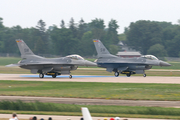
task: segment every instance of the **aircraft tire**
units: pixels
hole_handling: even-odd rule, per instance
[[[131,73],[129,73],[125,75],[127,75],[127,77],[129,77],[131,76]]]
[[[72,75],[69,75],[70,80],[72,77]]]
[[[143,77],[146,77],[146,74],[143,74]]]
[[[52,75],[52,78],[56,78],[56,75]]]
[[[116,78],[117,77],[119,76],[119,72],[115,72],[114,74]]]
[[[39,78],[44,78],[44,74],[42,73],[40,73],[39,76]]]
[[[52,75],[52,78],[56,78],[57,74],[58,73],[54,73],[54,75]]]

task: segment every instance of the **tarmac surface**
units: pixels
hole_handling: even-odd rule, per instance
[[[27,81],[55,81],[64,82],[62,81],[69,82],[103,82],[120,83],[159,83],[176,84],[180,84],[180,77],[169,77],[149,76],[145,77],[141,76],[133,76],[129,77],[123,76],[116,77],[112,76],[95,76],[77,75],[73,75],[72,79],[69,79],[69,76],[62,76],[55,78],[51,78],[53,77],[48,76],[44,78],[39,78],[38,75],[24,74],[0,74],[0,80],[10,80]]]
[[[42,79],[37,76],[39,75],[21,74],[0,74],[0,80],[8,80],[29,81],[54,81],[65,82],[63,81],[70,82],[102,82],[123,83],[154,83],[175,84],[180,84],[180,77],[153,77],[149,76],[145,77],[139,76],[133,76],[129,77],[121,76],[117,77],[111,76],[73,76],[73,78],[69,80],[68,76],[63,76],[56,78],[46,77]],[[94,99],[89,99],[69,98],[63,98],[43,97],[32,97],[12,96],[0,96],[0,101],[3,100],[17,100],[17,99],[28,102],[31,101],[35,101],[37,100],[43,102],[65,103],[72,104],[81,104],[88,105],[86,104],[97,105],[116,105],[135,106],[150,106],[169,107],[173,107],[180,108],[180,101],[153,101],[133,100],[114,100]],[[73,120],[80,120],[81,117],[73,116],[75,117],[69,116],[54,116],[53,119],[61,119],[65,120],[65,119],[69,118]],[[40,116],[36,115],[19,115],[18,114],[19,118],[26,119],[30,117],[36,116],[39,118],[45,118],[45,119],[49,117],[49,115],[45,116],[41,115]],[[159,119],[154,119],[128,118],[128,120],[157,120]],[[12,116],[9,114],[0,114],[1,118],[9,118]],[[100,117],[93,117],[93,120],[101,119],[102,120],[104,118]]]

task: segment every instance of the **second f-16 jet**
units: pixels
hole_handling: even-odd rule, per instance
[[[39,73],[39,77],[42,78],[44,78],[44,75],[50,75],[54,78],[56,78],[57,75],[65,74],[69,74],[69,78],[72,78],[72,76],[70,73],[71,70],[75,70],[79,67],[77,66],[97,66],[97,64],[93,62],[86,60],[80,56],[78,55],[70,55],[65,57],[55,58],[45,58],[34,54],[31,50],[26,44],[23,40],[16,40],[18,46],[20,51],[22,60],[17,63],[18,64],[14,64],[6,65],[10,67],[13,66],[18,66],[25,69],[30,69],[33,74]]]
[[[107,68],[105,69],[109,72],[112,72],[113,70],[115,76],[118,77],[121,72],[121,74],[125,74],[129,77],[133,74],[143,74],[144,77],[146,77],[145,70],[151,69],[153,65],[154,66],[171,66],[170,64],[159,59],[152,55],[145,55],[141,57],[129,58],[124,58],[120,57],[110,54],[108,50],[105,47],[100,40],[93,40],[93,41],[95,45],[96,50],[98,54],[97,65],[100,67]]]

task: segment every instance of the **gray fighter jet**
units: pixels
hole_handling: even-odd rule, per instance
[[[105,69],[109,72],[115,72],[114,76],[118,77],[121,72],[121,74],[125,74],[129,77],[133,74],[143,74],[144,77],[146,77],[145,70],[151,69],[153,65],[154,66],[171,66],[170,64],[161,60],[158,60],[155,56],[151,55],[146,55],[141,57],[129,58],[123,58],[110,54],[109,52],[101,42],[100,40],[93,40],[93,41],[95,45],[96,50],[98,54],[97,65],[100,67],[107,68]]]
[[[69,74],[69,78],[72,78],[72,75],[70,75],[70,71],[72,70],[76,70],[78,67],[79,66],[97,66],[97,64],[93,62],[85,60],[85,59],[78,55],[70,55],[65,57],[55,58],[46,58],[39,56],[35,55],[29,48],[23,40],[16,40],[18,46],[20,51],[22,60],[17,63],[18,64],[14,64],[6,65],[9,67],[14,66],[18,66],[25,69],[30,69],[33,74],[39,73],[39,77],[42,78],[45,76],[43,75],[50,75],[54,78],[56,78],[57,75],[65,74]]]

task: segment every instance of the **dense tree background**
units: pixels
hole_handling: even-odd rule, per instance
[[[143,54],[152,54],[157,56],[158,57],[168,57],[166,56],[173,57],[180,57],[180,46],[179,48],[180,42],[180,25],[174,25],[168,22],[161,22],[151,21],[139,20],[141,21],[133,22],[131,23],[129,27],[125,29],[125,34],[126,40],[125,42],[132,48],[139,51]],[[122,40],[125,37],[121,37]]]
[[[141,54],[152,54],[158,57],[163,57],[167,56],[172,57],[180,57],[180,25],[174,25],[169,22],[162,22],[143,20],[136,21],[131,23],[129,27],[125,28],[125,32],[119,35],[117,31],[120,28],[117,21],[113,19],[110,20],[108,25],[106,27],[103,19],[99,19],[97,18],[88,23],[87,23],[81,18],[77,23],[72,17],[69,22],[61,20],[58,26],[55,25],[51,26],[46,26],[45,21],[41,20],[37,21],[37,25],[35,27],[27,28],[22,28],[19,25],[11,27],[10,28],[3,25],[3,18],[0,18],[0,53],[11,53],[20,54],[16,43],[15,42],[16,39],[23,39],[32,50],[36,54],[49,54],[61,56],[65,56],[71,54],[78,54],[87,57],[87,56],[91,57],[97,54],[94,46],[92,40],[95,39],[100,39],[103,43],[109,50],[112,54],[116,54],[120,50],[120,46],[117,45],[121,40],[125,44],[131,48],[141,52]]]
[[[17,39],[23,39],[30,48],[34,53],[39,55],[46,54],[51,54],[61,56],[65,56],[71,54],[78,54],[84,56],[92,56],[97,54],[94,45],[92,41],[94,39],[101,39],[101,40],[105,45],[113,53],[117,53],[119,48],[117,45],[118,41],[119,42],[117,30],[119,26],[117,25],[117,21],[113,20],[112,19],[109,23],[109,28],[107,28],[104,24],[104,20],[96,18],[89,23],[86,23],[82,18],[77,24],[73,18],[71,18],[67,25],[64,23],[67,23],[63,20],[60,21],[59,27],[55,25],[47,27],[45,21],[41,20],[37,21],[37,25],[34,25],[37,27],[27,28],[21,28],[21,26],[16,26],[9,28],[4,26],[3,23],[3,18],[0,18],[0,53],[14,53],[19,54],[19,51],[17,45],[15,41]]]

